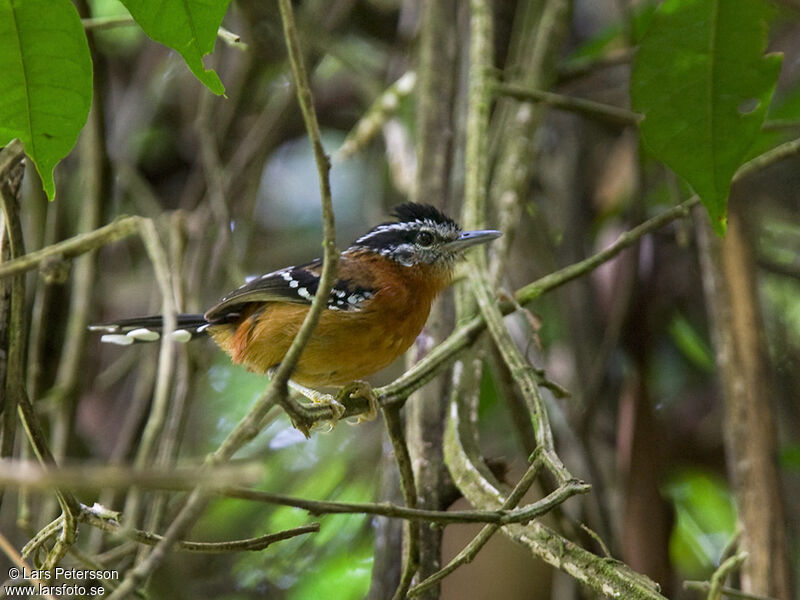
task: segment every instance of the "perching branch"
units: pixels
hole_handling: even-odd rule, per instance
[[[574,112],[595,120],[626,126],[637,126],[645,118],[641,114],[619,107],[594,101],[536,89],[528,88],[514,83],[498,83],[494,88],[497,94],[514,98],[521,101],[541,103],[553,108]]]
[[[181,550],[198,553],[221,553],[247,551],[260,551],[274,543],[309,533],[319,532],[320,527],[319,523],[313,523],[303,526],[252,538],[219,542],[199,542],[180,540],[174,545]],[[119,522],[119,513],[105,509],[97,505],[90,507],[82,505],[78,520],[107,532],[124,537],[133,542],[149,546],[154,546],[163,540],[163,536],[145,530],[123,527]],[[32,555],[56,533],[59,529],[63,528],[63,515],[47,525],[26,544],[21,555],[22,559]]]
[[[399,407],[388,407],[383,410],[384,420],[389,437],[392,444],[400,478],[401,487],[404,501],[407,507],[413,509],[417,506],[417,494],[412,463],[405,437]],[[399,584],[393,598],[399,600],[405,598],[414,576],[419,566],[419,528],[408,523],[404,532],[404,549],[403,566]]]

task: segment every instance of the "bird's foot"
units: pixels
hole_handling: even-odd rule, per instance
[[[353,419],[345,421],[349,424],[356,425],[366,421],[372,421],[377,417],[379,406],[377,395],[370,384],[361,380],[357,380],[341,388],[337,395],[337,400],[341,401],[351,397],[360,397],[366,399],[368,403],[368,408],[367,412],[357,416]]]
[[[331,419],[328,419],[316,422],[311,426],[311,430],[319,431],[326,433],[330,432],[344,415],[346,408],[337,398],[332,395],[318,392],[316,396],[311,398],[314,403],[323,406],[328,407],[333,412]]]
[[[341,419],[345,412],[345,407],[337,398],[330,394],[324,393],[307,387],[290,380],[289,387],[316,404],[330,408],[332,414],[332,418],[313,423],[310,427],[304,426],[299,426],[296,422],[295,425],[307,438],[310,430],[321,430],[325,432],[331,431],[337,422]]]

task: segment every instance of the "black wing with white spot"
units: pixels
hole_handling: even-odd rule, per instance
[[[239,313],[241,305],[256,302],[287,302],[303,304],[310,304],[315,297],[319,284],[322,261],[318,259],[307,264],[289,267],[251,279],[246,283],[226,296],[205,314],[205,318],[211,323],[225,320],[232,313]],[[373,290],[358,286],[347,280],[339,279],[331,291],[328,303],[328,309],[350,311],[360,310],[362,303],[373,296]]]

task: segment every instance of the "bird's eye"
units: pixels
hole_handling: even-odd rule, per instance
[[[428,231],[422,231],[418,233],[416,240],[417,244],[423,247],[429,246],[434,242],[434,237],[432,233]]]

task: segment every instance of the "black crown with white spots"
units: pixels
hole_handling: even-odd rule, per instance
[[[443,263],[448,266],[456,259],[459,253],[452,248],[451,243],[459,239],[462,229],[457,223],[433,206],[413,203],[400,204],[392,213],[397,217],[397,221],[380,224],[356,240],[345,252],[372,251],[408,267],[422,263],[427,264]]]

